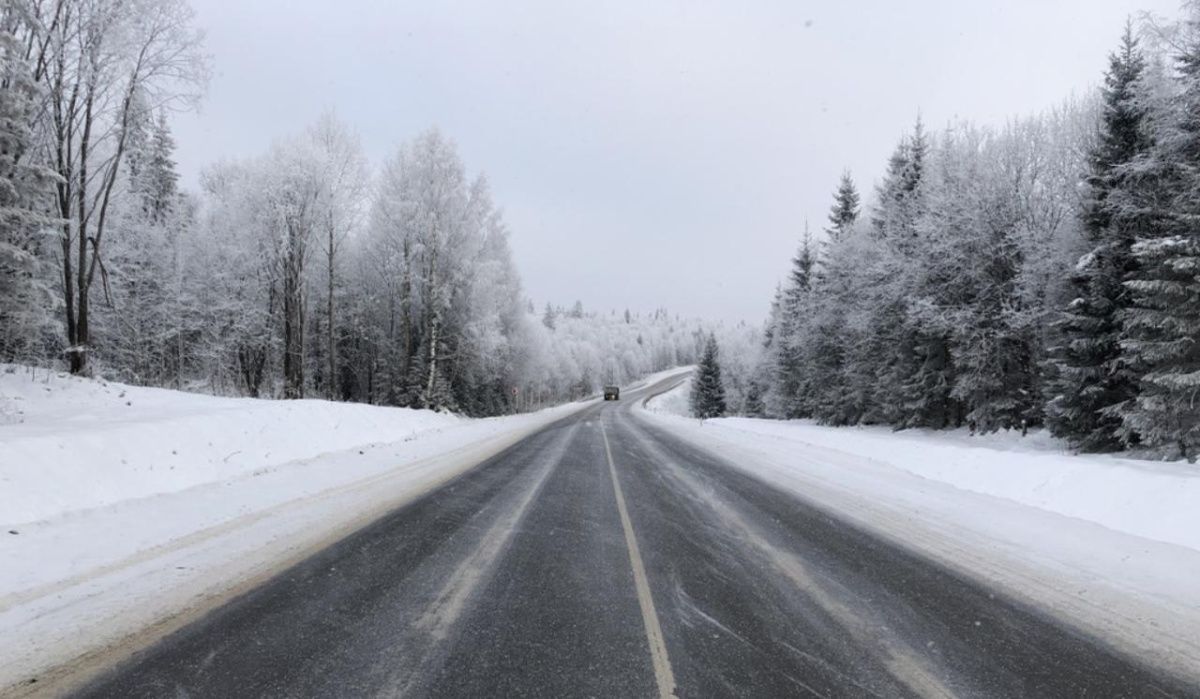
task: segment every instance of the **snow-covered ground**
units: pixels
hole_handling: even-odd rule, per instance
[[[429,412],[311,400],[291,402],[220,398],[81,379],[42,370],[0,366],[0,611],[0,692],[56,666],[103,662],[103,648],[140,645],[393,508],[433,488],[583,404],[572,404],[528,415],[476,420]]]
[[[0,453],[0,524],[16,524],[134,499],[176,492],[208,483],[262,475],[285,464],[374,442],[397,442],[463,424],[455,415],[315,400],[287,401],[220,398],[160,389],[135,387],[10,366],[0,366],[0,403],[6,407],[0,421],[3,449]]]
[[[973,576],[977,576],[1134,652],[1190,675],[1200,674],[1200,467],[1105,456],[1075,456],[1045,434],[1003,434],[973,437],[963,432],[894,432],[886,428],[829,428],[807,422],[728,418],[700,422],[686,416],[688,382],[648,402],[642,414],[654,424],[726,456],[734,464]]]

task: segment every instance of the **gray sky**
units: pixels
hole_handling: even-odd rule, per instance
[[[175,118],[180,167],[189,186],[209,161],[263,152],[274,138],[302,130],[328,107],[357,129],[375,166],[401,142],[435,124],[456,141],[470,171],[485,171],[512,231],[512,245],[528,293],[537,302],[582,303],[589,308],[668,309],[711,318],[761,320],[808,218],[814,231],[822,227],[840,171],[849,167],[864,194],[869,193],[896,141],[919,113],[935,129],[960,116],[988,125],[1053,105],[1098,83],[1127,16],[1144,10],[1175,17],[1179,0],[926,0],[859,2],[398,2],[387,0],[193,0],[214,61],[215,75],[200,113]]]

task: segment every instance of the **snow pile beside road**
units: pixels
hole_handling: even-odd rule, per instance
[[[689,398],[692,380],[689,376],[682,384],[667,392],[654,397],[647,401],[645,408],[649,412],[686,417],[690,416]]]
[[[461,423],[463,419],[447,414],[316,400],[280,401],[214,397],[161,389],[143,388],[0,364],[0,520],[5,525],[41,520],[68,512],[105,506],[128,500],[181,491],[199,485],[265,473],[287,463],[373,443],[396,442]]]
[[[1183,463],[1166,463],[1105,456],[1069,454],[1062,443],[1041,431],[1024,438],[1014,432],[971,437],[965,430],[939,432],[918,430],[895,432],[886,427],[835,428],[817,425],[809,421],[780,421],[744,418],[727,418],[705,421],[703,429],[718,438],[752,445],[776,455],[785,464],[790,455],[813,454],[813,448],[859,457],[965,490],[999,497],[1055,513],[1093,522],[1116,531],[1200,550],[1200,467]],[[646,409],[667,419],[682,420],[686,413],[686,385],[651,400]]]

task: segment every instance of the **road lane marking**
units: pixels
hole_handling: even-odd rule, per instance
[[[600,425],[618,509],[623,529],[635,582],[635,586],[643,620],[660,697],[675,697],[675,681],[666,648],[662,631],[655,609],[644,566],[638,545],[619,482],[606,430],[602,421]]]

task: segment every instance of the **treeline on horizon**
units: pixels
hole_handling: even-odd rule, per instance
[[[374,173],[353,130],[329,113],[301,134],[277,140],[256,156],[206,167],[199,193],[180,189],[169,116],[201,99],[210,68],[187,0],[8,0],[0,6],[0,361],[54,366],[139,384],[239,395],[297,398],[309,396],[488,415],[533,408],[590,394],[605,382],[626,382],[647,373],[694,361],[704,339],[698,322],[659,310],[649,314],[585,313],[582,306],[536,310],[524,294],[510,252],[507,228],[484,177],[470,175],[451,141],[434,129],[410,139]]]
[[[811,418],[828,425],[882,424],[898,429],[967,427],[982,432],[1044,426],[1080,451],[1099,452],[1135,447],[1194,460],[1200,447],[1200,4],[1192,2],[1179,23],[1130,22],[1111,55],[1099,94],[993,129],[958,122],[932,134],[919,121],[895,148],[871,205],[864,207],[849,173],[839,182],[823,240],[806,236],[770,308],[758,363],[742,380],[750,385],[738,412],[778,418]]]

